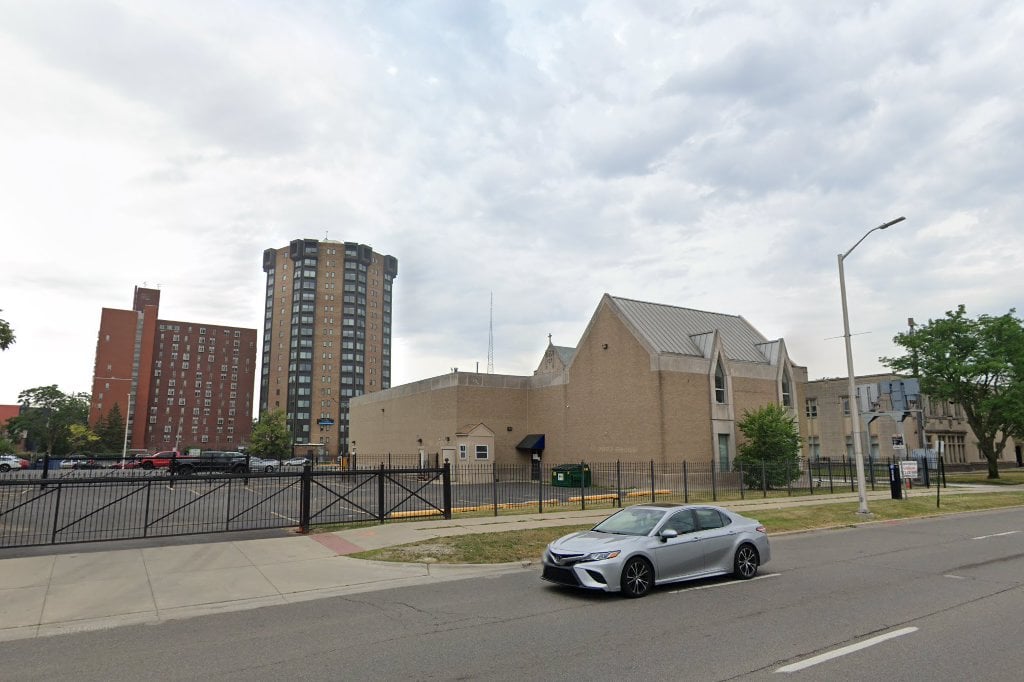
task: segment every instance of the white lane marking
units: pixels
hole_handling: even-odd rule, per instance
[[[942,577],[945,577],[953,579],[963,580],[968,579],[965,577],[952,574],[946,574]]]
[[[910,634],[917,631],[918,627],[907,627],[851,645],[813,657],[804,661],[788,665],[777,669],[775,673],[785,673],[796,672],[829,660],[846,655],[903,635]]]
[[[1015,534],[1022,532],[1019,530],[1005,532],[988,535],[980,536],[972,538],[974,540],[978,540],[1004,536]]]
[[[774,577],[781,575],[780,573],[773,573],[761,575],[746,581],[738,580],[708,585],[695,586],[669,591],[668,594],[675,594],[694,591],[698,590],[709,589],[733,585],[740,585],[758,580]]]

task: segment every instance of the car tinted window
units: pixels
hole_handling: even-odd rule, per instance
[[[731,523],[731,519],[729,519],[714,509],[696,509],[696,514],[700,524],[701,529],[710,529],[723,527]]]
[[[691,510],[683,510],[673,515],[664,526],[664,528],[675,530],[678,534],[683,534],[692,532],[696,530],[696,523]]]
[[[666,513],[655,509],[635,508],[628,508],[620,511],[594,527],[594,530],[603,532],[633,535],[648,535],[661,520]]]

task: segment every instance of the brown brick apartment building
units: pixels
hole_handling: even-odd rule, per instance
[[[285,247],[263,251],[263,267],[266,277],[264,335],[260,389],[260,412],[283,409],[294,442],[303,453],[311,449],[319,456],[332,459],[347,452],[349,437],[349,401],[355,397],[391,387],[391,322],[393,283],[397,275],[397,258],[374,252],[371,247],[358,243],[298,238]]]
[[[256,353],[256,330],[219,325],[158,319],[160,290],[136,287],[131,310],[103,308],[98,337],[90,410],[90,424],[96,425],[116,403],[122,415],[127,415],[130,402],[129,449],[167,450],[175,447],[234,450],[246,443],[251,433]]]
[[[986,462],[978,449],[976,437],[966,421],[962,406],[922,395],[904,420],[902,413],[898,421],[888,414],[873,415],[866,428],[861,426],[863,456],[877,459],[900,458],[918,451],[941,449],[947,464],[979,467]],[[848,397],[848,379],[843,377],[809,381],[805,387],[804,410],[804,455],[813,459],[826,456],[835,459],[854,458],[852,427]],[[858,376],[855,381],[859,397],[858,407],[862,415],[872,412],[886,413],[893,409],[888,397],[878,389],[880,383],[907,379],[893,373]],[[1021,446],[1010,438],[999,462],[1010,466],[1022,464]],[[902,436],[904,449],[894,448],[893,436]]]
[[[806,369],[791,362],[782,339],[768,340],[743,318],[604,295],[575,349],[550,344],[532,377],[456,372],[354,398],[351,403],[351,444],[361,459],[387,453],[438,453],[454,462],[523,463],[538,455],[550,464],[580,461],[650,460],[665,462],[714,460],[728,468],[736,454],[737,422],[745,412],[773,402],[789,406],[798,420]]]

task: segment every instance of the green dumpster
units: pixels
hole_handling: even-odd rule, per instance
[[[562,487],[589,487],[591,484],[591,472],[589,466],[578,464],[564,464],[552,467],[552,472],[551,485]]]

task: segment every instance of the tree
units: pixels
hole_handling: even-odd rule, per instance
[[[82,424],[75,423],[70,425],[68,436],[68,442],[71,448],[76,451],[88,452],[93,450],[101,441],[100,437],[87,426]]]
[[[267,458],[279,458],[284,456],[289,452],[291,437],[287,427],[284,410],[274,410],[262,413],[258,423],[254,425],[250,439],[248,451],[255,456]]]
[[[27,432],[29,441],[43,445],[46,452],[50,454],[60,454],[68,451],[70,445],[68,440],[72,424],[87,425],[89,406],[88,397],[85,393],[66,394],[60,391],[55,384],[26,390],[21,392],[18,397],[19,402],[27,407],[22,413],[8,421],[8,428],[15,432]]]
[[[0,319],[0,350],[6,350],[15,342],[16,338],[14,333],[9,324],[6,320]]]
[[[799,458],[801,440],[795,420],[783,406],[771,403],[753,412],[746,411],[738,425],[746,440],[738,446],[739,453],[734,463],[734,469],[743,471],[744,483],[750,488],[781,488],[800,477]]]
[[[16,450],[16,445],[13,439],[5,435],[0,434],[0,454],[13,454]]]
[[[922,392],[932,398],[954,402],[962,407],[968,424],[976,437],[979,450],[987,461],[989,479],[999,478],[998,462],[1009,437],[1024,437],[1024,326],[1012,308],[1007,314],[995,317],[983,314],[973,319],[968,316],[962,303],[955,311],[947,311],[944,318],[932,320],[912,333],[899,333],[893,341],[906,350],[908,354],[893,358],[882,357],[881,361],[897,372],[909,373],[919,379]]]
[[[99,437],[99,443],[104,452],[121,452],[124,446],[125,422],[120,410],[119,404],[115,402],[107,414],[99,420],[96,426],[96,432]]]

